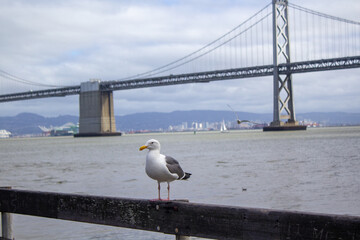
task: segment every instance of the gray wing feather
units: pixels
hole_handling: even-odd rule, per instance
[[[167,167],[171,173],[174,173],[178,175],[179,176],[178,179],[180,179],[185,176],[183,175],[185,174],[181,167],[180,166],[178,162],[178,161],[173,158],[169,156],[165,156],[166,164]]]

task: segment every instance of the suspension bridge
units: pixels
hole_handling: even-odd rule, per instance
[[[45,89],[33,91],[19,91],[0,95],[0,102],[4,102],[72,95],[80,95],[80,135],[100,135],[116,133],[113,105],[113,91],[193,83],[207,83],[207,82],[267,76],[273,76],[273,120],[269,129],[273,130],[294,129],[303,129],[296,120],[293,95],[292,74],[311,72],[356,68],[360,67],[360,22],[353,21],[325,14],[290,3],[286,0],[274,0],[251,17],[230,31],[201,48],[179,59],[152,70],[122,79],[103,81],[91,81],[72,86],[53,86],[29,81],[15,76],[4,71],[0,71],[0,77],[23,84],[41,86]]]

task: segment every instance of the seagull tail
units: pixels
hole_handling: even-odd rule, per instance
[[[191,178],[189,177],[193,174],[185,172],[184,176],[180,179],[183,180],[187,180],[189,178]]]

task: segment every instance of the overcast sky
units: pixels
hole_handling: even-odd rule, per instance
[[[127,76],[156,68],[192,52],[205,45],[238,25],[271,1],[233,0],[139,0],[135,1],[57,0],[48,1],[44,0],[0,0],[0,70],[30,81],[53,85],[77,85],[92,78],[107,80],[119,79]],[[256,78],[214,82],[205,84],[191,84],[114,92],[114,101],[115,115],[123,115],[140,112],[165,112],[200,109],[209,110],[229,110],[227,104],[231,105],[235,110],[259,113],[271,113],[273,106],[273,94],[272,77]],[[293,75],[295,107],[296,113],[313,112],[360,112],[360,69],[345,70],[300,74]],[[72,115],[79,115],[78,96],[70,96],[61,98],[50,98],[24,101],[0,103],[0,116],[13,116],[22,112],[38,113],[45,116]],[[324,13],[360,22],[360,2],[356,0],[333,1],[323,0],[314,1],[306,0],[293,0],[292,3]],[[17,83],[9,84],[9,80],[0,76],[0,94],[13,93],[16,89],[37,90],[35,86],[27,86]]]

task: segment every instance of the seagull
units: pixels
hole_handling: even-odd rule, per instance
[[[235,115],[237,119],[237,123],[239,124],[247,122],[255,124],[260,124],[252,121],[246,120],[240,120],[237,114],[229,104],[226,105],[232,110]]]
[[[160,153],[160,142],[154,139],[149,139],[145,145],[141,146],[139,150],[141,151],[145,149],[149,149],[146,158],[146,165],[145,170],[147,175],[158,182],[158,200],[162,200],[160,197],[160,182],[167,182],[168,186],[167,188],[168,192],[168,196],[167,200],[171,199],[170,198],[170,182],[177,180],[185,180],[191,177],[191,173],[184,172],[180,166],[178,161],[173,158],[169,156],[166,156]]]

